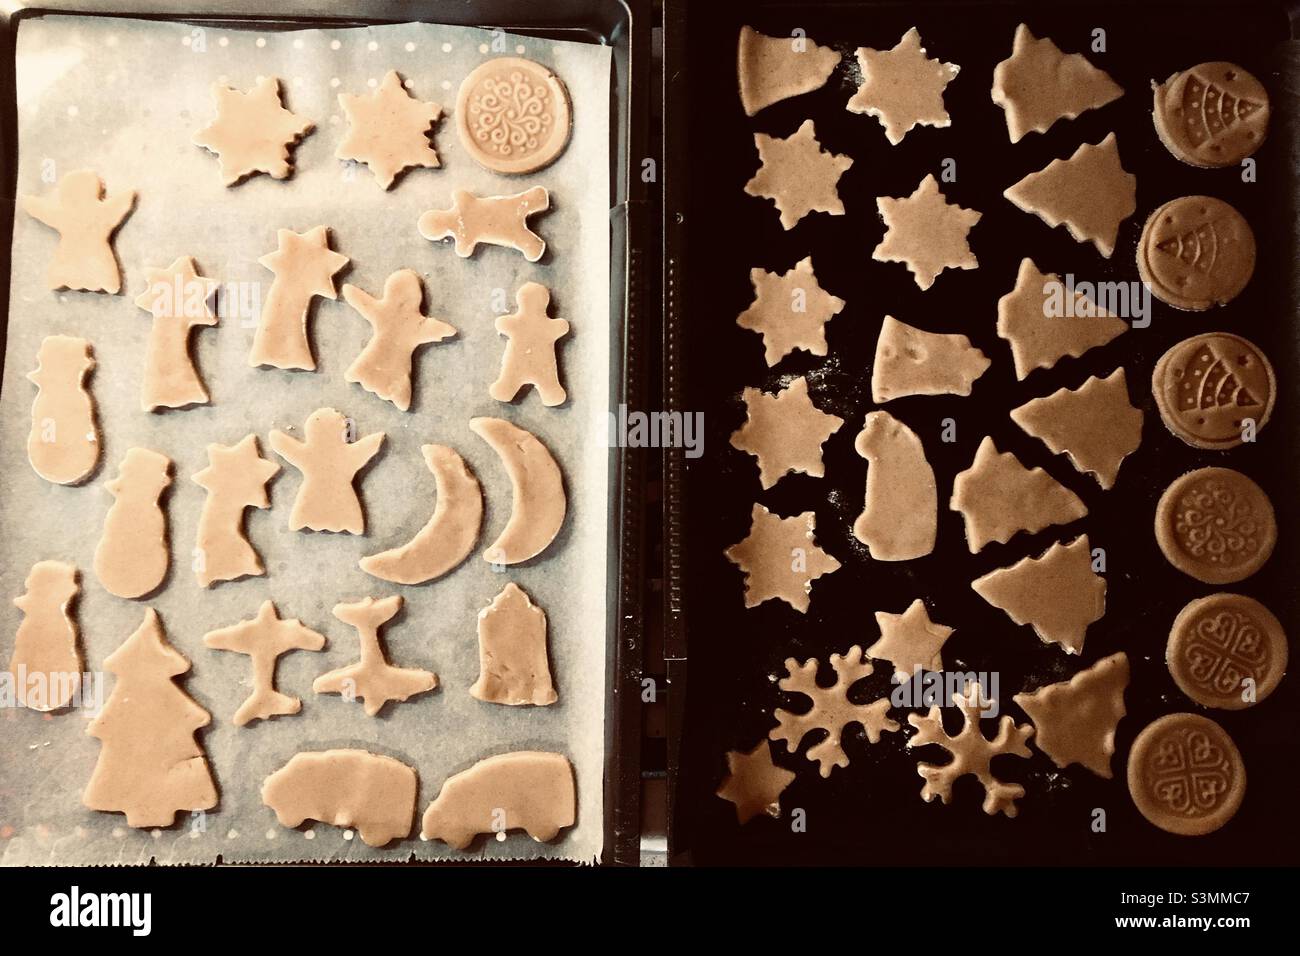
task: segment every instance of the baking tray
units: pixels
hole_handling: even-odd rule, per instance
[[[0,13],[0,197],[6,205],[0,217],[0,315],[8,315],[9,273],[16,172],[15,38],[19,22],[26,17],[58,13],[174,20],[215,26],[256,24],[262,30],[409,22],[498,27],[508,32],[604,44],[612,50],[610,207],[611,385],[608,408],[638,407],[643,389],[643,337],[648,286],[645,275],[652,239],[645,184],[638,173],[648,135],[650,64],[650,0],[553,0],[542,5],[519,0],[349,0],[325,6],[303,0],[278,0],[272,14],[248,0],[210,0],[200,4],[161,0],[52,0],[37,4],[7,3]],[[639,847],[639,714],[643,540],[641,510],[644,465],[639,456],[616,446],[610,450],[609,557],[606,574],[608,650],[606,684],[605,834],[603,864],[636,865]],[[0,322],[0,355],[5,347],[6,329]]]
[[[1137,813],[1123,780],[1128,750],[1137,732],[1161,713],[1200,709],[1177,690],[1164,665],[1164,646],[1172,619],[1188,600],[1218,590],[1175,571],[1158,551],[1151,528],[1155,503],[1172,478],[1197,466],[1224,465],[1250,474],[1272,497],[1281,527],[1279,546],[1261,573],[1228,588],[1263,600],[1295,636],[1300,616],[1292,575],[1296,561],[1300,339],[1297,335],[1296,51],[1289,8],[1281,3],[704,3],[669,0],[665,15],[665,391],[670,408],[705,415],[705,454],[694,461],[673,449],[665,461],[666,596],[672,716],[670,854],[675,863],[1066,864],[1169,865],[1297,862],[1294,743],[1300,724],[1300,677],[1289,675],[1270,698],[1247,711],[1210,713],[1238,742],[1249,772],[1248,794],[1236,818],[1214,835],[1190,839],[1160,832]],[[715,797],[729,749],[750,749],[774,725],[773,707],[807,708],[806,698],[780,694],[773,681],[788,657],[826,657],[875,640],[874,610],[900,611],[917,596],[928,599],[933,619],[958,628],[943,651],[950,669],[1000,671],[1002,711],[1025,721],[1010,695],[1064,678],[1117,650],[1127,651],[1132,671],[1110,782],[1076,766],[1061,772],[1035,747],[1032,760],[999,759],[997,775],[1026,786],[1017,819],[984,816],[979,785],[964,777],[949,806],[921,801],[917,761],[947,762],[937,748],[905,751],[906,728],[871,747],[857,727],[844,741],[852,763],[823,781],[813,763],[774,744],[775,760],[799,774],[780,800],[786,816],[737,825],[733,806]],[[1018,384],[995,324],[997,299],[1012,288],[1022,255],[1049,271],[1089,280],[1136,280],[1135,244],[1147,214],[1166,199],[1195,192],[1220,196],[1251,222],[1259,243],[1259,264],[1249,288],[1228,306],[1205,314],[1180,313],[1155,300],[1152,324]],[[912,563],[871,562],[849,530],[862,505],[866,464],[851,447],[870,403],[870,368],[880,322],[886,313],[932,331],[964,333],[994,361],[970,397],[908,397],[885,407],[921,434],[940,489],[937,552]],[[1276,367],[1281,388],[1273,418],[1254,444],[1219,453],[1193,450],[1165,430],[1150,395],[1150,369],[1167,347],[1187,336],[1217,328],[1241,334],[1262,346]],[[1246,185],[1237,170],[1198,170],[1176,161],[1157,140],[1150,118],[1150,83],[1204,60],[1237,61],[1265,82],[1275,105],[1269,139],[1257,155],[1259,180]],[[978,598],[967,582],[1081,532],[1108,554],[1107,614],[1089,628],[1083,658],[1068,657]],[[1125,364],[1132,398],[1145,412],[1142,444],[1108,493],[1014,426],[1006,412],[1026,400],[1113,370]],[[1028,465],[1040,465],[1082,497],[1091,513],[1082,522],[967,553],[960,516],[946,507],[952,483],[986,433]],[[1005,186],[1115,130],[1124,167],[1137,176],[1137,212],[1124,223],[1110,261],[1001,198]],[[1021,20],[1069,52],[1082,51],[1126,88],[1122,99],[1012,145],[990,91],[993,65],[1010,54],[1013,31]],[[980,268],[943,274],[923,293],[902,266],[869,258],[883,232],[874,197],[907,195],[946,158],[957,159],[957,182],[942,186],[949,200],[984,213],[970,237]],[[809,374],[814,402],[846,420],[825,445],[826,479],[792,476],[761,493],[753,458],[728,446],[729,434],[744,421],[743,386],[773,386],[786,374]],[[945,95],[951,129],[918,128],[892,148],[877,121],[843,108],[857,83],[855,47],[889,48],[916,25],[930,54],[962,66]],[[751,501],[785,514],[815,510],[818,542],[845,566],[815,583],[806,617],[775,601],[745,610],[740,573],[721,553],[748,533]],[[809,116],[824,147],[855,159],[838,186],[848,215],[813,214],[786,233],[770,204],[742,193],[758,164],[753,132],[788,135]],[[784,271],[810,253],[821,285],[848,304],[828,325],[829,359],[798,353],[767,369],[758,336],[733,322],[751,301],[750,267]],[[745,117],[737,95],[735,49],[742,24],[778,37],[797,29],[846,55],[825,87]],[[860,686],[863,701],[889,692],[888,665]],[[950,416],[958,423],[956,443],[940,444],[937,423]],[[806,811],[807,833],[792,833],[787,814],[796,806]],[[1089,52],[1093,28],[1106,30],[1107,53]],[[1097,807],[1108,811],[1105,834],[1088,826]]]

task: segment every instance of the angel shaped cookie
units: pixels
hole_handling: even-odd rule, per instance
[[[111,236],[131,211],[135,198],[135,191],[128,191],[105,195],[104,185],[96,173],[88,169],[66,173],[59,182],[53,196],[22,196],[20,202],[24,211],[59,233],[60,239],[47,271],[47,284],[50,289],[118,293],[121,286],[121,274],[110,243]]]

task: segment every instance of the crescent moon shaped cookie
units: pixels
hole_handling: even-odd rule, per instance
[[[1191,446],[1211,450],[1223,450],[1243,444],[1245,420],[1252,419],[1256,433],[1269,421],[1278,388],[1272,365],[1263,352],[1246,339],[1224,332],[1212,332],[1188,338],[1169,349],[1157,363],[1152,376],[1152,391],[1163,422],[1172,433]]]
[[[147,289],[134,301],[138,307],[151,313],[153,322],[146,352],[142,394],[142,409],[149,412],[164,408],[179,408],[194,404],[208,404],[209,395],[194,365],[190,351],[190,331],[196,327],[218,325],[218,317],[209,304],[221,284],[215,280],[200,276],[191,257],[178,257],[167,269],[146,269]]]
[[[388,191],[402,172],[413,167],[436,168],[440,166],[439,157],[428,141],[430,128],[440,118],[442,111],[438,103],[418,101],[407,92],[398,73],[390,69],[373,93],[361,95],[339,93],[338,102],[350,121],[347,135],[336,151],[336,158],[367,164],[381,188]]]
[[[461,189],[452,193],[452,206],[444,210],[430,210],[420,216],[417,226],[421,235],[432,242],[453,237],[457,256],[464,258],[471,256],[480,242],[518,250],[530,263],[542,259],[547,243],[527,227],[527,219],[550,208],[549,192],[543,187],[537,186],[515,195],[481,198]]]
[[[193,475],[190,479],[207,491],[198,524],[195,571],[199,586],[206,587],[216,582],[265,574],[265,569],[259,555],[244,534],[244,510],[249,507],[264,509],[271,505],[265,485],[281,470],[279,465],[260,456],[256,435],[250,434],[232,447],[214,443],[207,446],[208,467]]]
[[[473,70],[462,82],[458,92],[455,116],[460,142],[471,158],[486,169],[505,174],[526,174],[547,167],[565,150],[571,133],[570,105],[567,89],[555,74],[539,63],[520,57],[501,57],[486,61]]]
[[[393,758],[356,749],[337,749],[325,751],[296,753],[284,766],[267,777],[260,788],[263,804],[273,810],[281,826],[296,828],[309,818],[340,827],[354,828],[368,846],[379,847],[410,835],[415,815],[418,779],[415,769]]]
[[[1210,196],[1185,196],[1166,203],[1151,214],[1144,226],[1137,247],[1137,261],[1140,277],[1156,297],[1173,307],[1187,311],[1204,311],[1232,300],[1244,289],[1253,274],[1256,260],[1256,242],[1249,224],[1233,207]]]
[[[1288,637],[1276,616],[1258,601],[1241,594],[1218,593],[1189,602],[1173,621],[1166,648],[1166,663],[1175,682],[1188,697],[1201,705],[1229,710],[1244,709],[1262,701],[1276,689],[1288,666]]]
[[[93,566],[97,577],[108,592],[122,598],[140,598],[152,592],[162,584],[169,566],[167,515],[161,504],[161,496],[171,483],[171,461],[167,456],[142,448],[131,448],[123,459],[118,477],[107,483],[106,489],[115,499],[106,516],[102,536],[96,549]]]
[[[1156,508],[1155,533],[1158,545],[1171,564],[1197,580],[1212,584],[1236,583],[1252,575],[1269,559],[1277,540],[1278,528],[1272,503],[1260,487],[1246,475],[1228,468],[1208,467],[1188,472],[1173,481],[1160,498]]]
[[[514,565],[541,554],[554,540],[565,518],[567,503],[561,472],[550,451],[531,433],[503,419],[481,417],[472,419],[468,427],[492,447],[505,467],[513,488],[511,517],[494,543],[483,552],[484,560],[494,564]]]
[[[277,230],[278,249],[260,258],[257,262],[276,275],[264,302],[248,360],[251,367],[271,366],[283,369],[314,370],[316,366],[307,332],[308,314],[313,297],[337,298],[333,276],[349,263],[348,257],[329,249],[329,229],[322,225],[303,233],[296,233],[288,229]]]
[[[472,550],[479,537],[483,510],[482,490],[477,479],[458,453],[446,446],[428,444],[421,447],[428,469],[434,474],[436,489],[436,507],[429,521],[409,542],[396,548],[362,558],[359,563],[362,570],[380,579],[402,584],[421,584],[444,575],[460,564]]]
[[[52,290],[66,289],[116,294],[121,288],[121,275],[110,241],[113,234],[134,207],[135,191],[119,192],[106,197],[103,183],[94,171],[76,170],[61,177],[53,196],[22,196],[20,203],[25,212],[59,233],[59,241],[46,273],[47,286]]]
[[[1250,73],[1233,63],[1218,61],[1204,63],[1172,75],[1162,84],[1153,84],[1154,100],[1153,119],[1158,136],[1174,157],[1190,165],[1209,168],[1235,166],[1255,152],[1266,138],[1270,114],[1269,99],[1265,87]]]
[[[869,462],[863,511],[854,522],[853,535],[867,546],[873,560],[902,561],[921,557],[933,551],[937,529],[937,488],[933,472],[919,438],[910,428],[883,410],[866,414],[863,427],[855,441],[855,451]]]
[[[243,726],[254,720],[267,720],[273,717],[297,714],[303,705],[300,699],[277,691],[274,682],[276,663],[280,656],[294,650],[320,651],[326,642],[324,636],[305,626],[297,619],[280,619],[272,601],[266,600],[255,617],[208,633],[202,639],[208,648],[244,654],[252,658],[252,691],[236,711],[232,719],[234,726]]]
[[[411,697],[435,689],[439,682],[436,674],[421,669],[399,668],[388,663],[379,636],[379,629],[397,614],[404,601],[399,594],[379,600],[367,597],[358,602],[337,604],[333,609],[334,616],[358,631],[360,658],[356,663],[325,673],[314,680],[312,688],[316,694],[340,694],[350,701],[363,700],[365,713],[373,718],[390,701],[405,701]]]
[[[290,530],[304,529],[365,534],[365,518],[354,484],[355,476],[379,451],[385,439],[385,433],[378,432],[350,441],[353,431],[353,423],[339,412],[329,407],[314,411],[305,424],[305,440],[300,440],[278,430],[269,433],[272,449],[302,473],[302,480],[290,517]]]
[[[1174,713],[1157,719],[1139,733],[1130,750],[1127,772],[1128,788],[1137,808],[1149,822],[1167,832],[1187,836],[1200,836],[1220,829],[1236,814],[1244,798],[1246,786],[1246,770],[1241,755],[1230,736],[1215,722],[1199,715],[1188,713]]]
[[[459,850],[466,849],[477,834],[493,832],[502,834],[512,829],[523,829],[537,842],[548,842],[556,839],[560,830],[574,825],[577,809],[573,767],[568,759],[557,752],[517,751],[496,755],[479,761],[469,768],[448,778],[423,815],[421,834],[422,839],[438,839]]]
[[[819,45],[805,36],[773,37],[762,34],[748,26],[743,26],[739,33],[737,72],[740,97],[746,115],[752,116],[773,103],[821,88],[841,60],[841,54],[831,48]]]
[[[565,319],[547,317],[550,300],[550,290],[536,282],[527,282],[516,292],[517,312],[496,318],[495,329],[508,338],[499,375],[489,388],[490,395],[499,401],[511,402],[521,389],[530,385],[536,389],[544,405],[551,408],[565,403],[567,394],[559,379],[556,351],[557,341],[569,333],[570,325]]]
[[[14,648],[8,667],[16,702],[31,709],[46,712],[58,710],[69,705],[79,688],[83,665],[78,645],[78,631],[71,609],[80,589],[75,565],[47,559],[34,564],[25,582],[26,592],[12,602],[24,614],[15,636]]]
[[[85,339],[67,336],[47,336],[38,350],[37,367],[26,377],[39,388],[32,409],[32,425],[27,444],[29,461],[39,476],[54,483],[68,485],[80,483],[93,472],[100,458],[100,446],[93,399],[85,383],[95,364],[90,343]]]
[[[261,77],[249,92],[244,93],[219,83],[213,84],[212,91],[217,113],[211,124],[193,135],[193,143],[217,154],[223,185],[232,186],[257,173],[265,173],[278,180],[286,179],[292,172],[288,149],[314,128],[314,123],[292,113],[282,105],[278,77]]]

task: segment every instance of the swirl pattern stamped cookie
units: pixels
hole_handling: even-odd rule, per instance
[[[1138,809],[1150,823],[1170,833],[1190,836],[1203,835],[1219,829],[1235,815],[1244,797],[1246,785],[1245,767],[1238,749],[1223,728],[1207,718],[1192,713],[1176,713],[1159,718],[1144,729],[1134,742],[1129,758],[1127,776],[1130,793]]]
[[[1181,690],[1200,705],[1230,710],[1244,709],[1266,698],[1278,685],[1287,667],[1288,657],[1287,637],[1277,617],[1258,601],[1243,595],[1220,593],[1191,601],[1178,615],[1172,626],[1166,650],[1166,661],[1171,675]]]
[[[1255,237],[1247,221],[1229,204],[1209,196],[1184,196],[1166,203],[1153,212],[1144,225],[1137,247],[1137,261],[1140,277],[1154,295],[1162,301],[1183,311],[1204,311],[1232,300],[1244,289],[1254,272],[1256,257]]]
[[[1276,543],[1277,527],[1274,509],[1268,497],[1253,480],[1233,469],[1208,467],[1186,473],[1170,484],[1157,505],[1155,531],[1158,544],[1165,556],[1176,568],[1204,583],[1222,584],[1240,581],[1255,573],[1269,558]]]
[[[1214,332],[1188,338],[1169,349],[1157,363],[1152,376],[1152,391],[1162,419],[1171,432],[1191,446],[1211,450],[1224,450],[1243,444],[1248,421],[1256,433],[1268,421],[1273,409],[1277,384],[1272,365],[1264,354],[1248,340],[1228,333]]]
[[[571,113],[567,89],[554,73],[534,61],[517,57],[500,57],[483,63],[468,75],[459,88],[456,109],[456,125],[462,146],[477,163],[492,171],[508,174],[526,174],[546,167],[562,154],[571,136]]]
[[[1154,97],[1153,119],[1158,136],[1174,157],[1187,164],[1206,168],[1234,166],[1256,151],[1265,138],[1270,112],[1267,92],[1259,80],[1236,64],[1217,61],[1203,63],[1172,75],[1163,84],[1153,85]]]

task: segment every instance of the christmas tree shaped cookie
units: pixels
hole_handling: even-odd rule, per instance
[[[106,489],[115,499],[106,517],[102,536],[95,552],[94,569],[100,582],[110,593],[123,598],[138,598],[150,593],[162,584],[169,566],[167,517],[159,499],[171,482],[171,461],[164,455],[144,448],[131,448],[123,459],[118,477],[107,484]]]
[[[436,103],[419,101],[407,93],[397,72],[390,69],[376,90],[366,95],[339,94],[338,101],[349,121],[348,133],[336,151],[337,158],[365,163],[374,174],[376,182],[386,191],[404,170],[415,167],[438,168],[441,162],[429,141],[428,131],[441,115],[441,107]]]
[[[278,180],[287,178],[292,170],[289,160],[289,148],[314,128],[313,123],[294,114],[282,105],[278,78],[265,76],[258,79],[252,90],[244,93],[216,82],[212,88],[217,114],[212,123],[194,135],[192,142],[218,155],[220,172],[224,185],[231,186],[254,174],[265,173]]]
[[[806,613],[813,580],[837,570],[841,564],[815,543],[815,513],[809,511],[787,518],[772,513],[762,505],[755,503],[752,510],[750,531],[746,538],[725,550],[724,555],[742,570],[745,581],[744,606],[753,607],[772,598],[782,600],[801,613]]]
[[[463,258],[471,256],[479,243],[501,246],[519,251],[530,263],[541,259],[546,247],[545,241],[527,227],[528,218],[549,209],[549,192],[543,187],[537,186],[513,195],[481,198],[461,189],[452,193],[452,205],[448,209],[427,211],[419,218],[417,226],[421,235],[431,241],[453,238],[456,254]]]
[[[495,323],[496,330],[508,339],[499,375],[489,388],[490,395],[499,401],[508,402],[513,400],[521,388],[531,385],[536,388],[543,404],[552,407],[565,403],[567,394],[559,379],[556,350],[558,340],[568,334],[570,326],[566,320],[546,316],[551,293],[537,282],[527,282],[516,293],[517,312],[499,317]]]
[[[211,810],[217,803],[217,791],[203,750],[194,733],[210,722],[210,715],[173,681],[190,669],[189,661],[166,642],[157,614],[149,607],[140,627],[104,661],[104,668],[118,678],[102,712],[88,726],[87,733],[102,741],[100,755],[81,801],[92,810],[125,813],[130,827],[171,827],[177,812]]]
[[[806,378],[801,376],[773,396],[756,388],[745,388],[743,398],[747,411],[747,420],[730,438],[731,446],[756,456],[759,468],[760,483],[764,489],[769,488],[787,473],[801,473],[816,477],[823,477],[822,444],[843,425],[843,419],[819,410],[811,401]]]
[[[259,258],[259,263],[275,275],[262,309],[249,357],[250,366],[272,366],[283,369],[314,370],[316,366],[307,332],[308,314],[313,297],[337,298],[333,276],[350,262],[347,257],[330,249],[328,227],[318,226],[302,234],[286,229],[278,230],[278,250]]]
[[[785,139],[762,133],[753,134],[762,165],[743,189],[749,195],[772,200],[778,210],[782,227],[786,230],[793,228],[809,212],[817,211],[844,216],[844,208],[838,194],[837,184],[842,174],[852,166],[853,161],[850,157],[825,151],[816,137],[814,122],[810,119],[804,122],[795,133]]]
[[[261,559],[243,533],[244,509],[249,507],[268,508],[270,503],[265,484],[280,471],[280,466],[261,457],[256,436],[250,434],[233,446],[209,444],[207,448],[209,466],[192,476],[192,480],[208,492],[200,515],[196,543],[195,573],[200,586],[206,587],[217,581],[231,581],[247,575],[257,576],[266,573]]]
[[[545,612],[531,601],[527,593],[510,581],[488,607],[478,613],[480,675],[470,690],[471,697],[488,702],[509,705],[549,705],[557,700],[549,665],[546,646],[547,620]]]
[[[25,212],[59,233],[60,239],[45,276],[49,289],[117,293],[121,286],[121,274],[109,239],[133,208],[135,191],[118,192],[106,197],[103,183],[94,171],[80,170],[64,174],[52,196],[22,196],[20,203]]]
[[[32,411],[32,425],[27,444],[28,456],[33,469],[43,478],[57,484],[77,484],[94,472],[100,456],[100,445],[93,400],[85,384],[88,374],[95,366],[90,343],[85,339],[62,335],[45,337],[37,355],[37,367],[26,376],[38,389]]]
[[[869,462],[863,510],[853,524],[853,535],[869,548],[873,559],[886,561],[910,560],[929,554],[934,548],[937,526],[937,489],[933,472],[918,435],[887,412],[877,411],[866,414],[863,428],[855,440],[855,451]]]
[[[828,47],[821,46],[805,36],[777,37],[767,36],[743,25],[739,37],[737,67],[740,96],[746,114],[751,116],[775,102],[818,89],[824,85],[841,58],[839,53]]]
[[[929,289],[941,271],[951,268],[970,270],[978,267],[978,262],[968,243],[969,230],[983,217],[981,213],[947,202],[933,175],[927,175],[909,197],[877,197],[878,212],[888,228],[882,240],[873,251],[872,258],[877,261],[906,263],[920,289]]]
[[[1091,667],[1074,675],[1070,680],[1047,685],[1031,693],[1019,693],[1012,698],[1032,720],[1036,729],[1035,743],[1061,769],[1077,762],[1105,779],[1112,778],[1111,759],[1115,750],[1115,731],[1118,723],[1125,715],[1124,693],[1129,681],[1129,664],[1126,654],[1121,652],[1100,660]]]
[[[365,518],[354,484],[355,476],[379,452],[386,435],[380,431],[352,441],[354,424],[338,411],[324,407],[314,412],[305,423],[305,440],[300,440],[278,430],[270,432],[270,443],[274,451],[302,473],[302,481],[290,517],[290,530],[304,529],[365,534]]]
[[[766,363],[771,367],[796,349],[803,349],[813,355],[826,356],[828,347],[823,327],[844,308],[845,301],[822,290],[814,273],[811,257],[805,257],[792,269],[782,274],[756,268],[751,270],[751,281],[755,294],[754,303],[737,317],[737,324],[742,328],[760,333],[763,339]]]
[[[742,826],[761,813],[776,818],[780,815],[779,797],[795,778],[797,774],[773,764],[770,740],[764,739],[748,752],[730,750],[726,756],[728,772],[715,795],[734,804],[738,823]]]
[[[958,74],[960,67],[927,56],[917,27],[910,28],[892,49],[885,51],[862,47],[856,51],[863,79],[857,91],[847,104],[849,111],[879,118],[890,144],[897,145],[911,129],[918,125],[946,127],[951,125],[951,120],[944,107],[943,94],[946,87]]]
[[[217,281],[199,276],[192,257],[179,257],[166,269],[146,269],[147,289],[134,301],[137,306],[151,313],[153,321],[146,353],[141,406],[146,411],[209,403],[209,395],[193,363],[190,353],[190,331],[197,326],[214,326],[219,322],[209,303],[220,285]]]
[[[272,601],[266,600],[254,618],[207,633],[202,640],[211,649],[235,652],[249,656],[252,662],[252,691],[236,711],[231,722],[237,726],[243,726],[254,720],[266,720],[276,716],[297,714],[301,708],[301,699],[278,692],[275,686],[275,671],[278,657],[293,650],[319,651],[325,646],[324,636],[305,626],[297,619],[281,620]]]
[[[438,686],[438,676],[428,671],[395,667],[387,662],[379,637],[379,629],[397,614],[404,601],[399,594],[379,600],[369,597],[358,602],[337,604],[333,609],[334,616],[357,630],[360,644],[360,659],[355,663],[322,675],[313,682],[313,692],[320,694],[341,694],[348,700],[362,700],[366,714],[373,717],[390,701],[404,701],[415,695],[432,690]]]
[[[70,610],[79,590],[76,566],[62,562],[47,560],[34,564],[26,580],[26,592],[12,602],[24,615],[16,633],[14,647],[8,668],[17,703],[37,711],[53,711],[68,706],[78,690],[83,664],[77,641],[77,627]]]
[[[873,402],[880,404],[903,396],[947,394],[969,395],[974,381],[986,371],[991,363],[978,348],[973,347],[966,335],[931,333],[886,316],[882,324],[875,353],[871,382]]]
[[[402,411],[409,410],[412,394],[411,370],[413,354],[421,345],[438,342],[456,334],[456,329],[442,320],[422,314],[423,289],[418,273],[408,268],[389,274],[385,282],[383,296],[378,300],[354,285],[343,285],[342,292],[345,301],[366,319],[372,329],[372,337],[361,353],[345,372],[346,381],[360,384],[368,391],[393,404]]]

